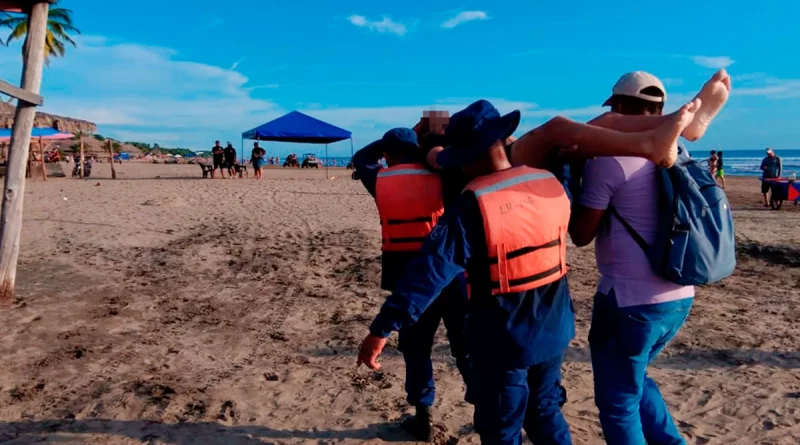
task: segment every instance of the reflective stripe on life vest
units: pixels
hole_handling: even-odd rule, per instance
[[[444,211],[441,180],[439,175],[427,170],[423,164],[403,164],[381,170],[378,174],[376,186],[376,201],[381,221],[382,251],[415,251],[420,249],[424,240],[431,232]]]
[[[570,214],[569,200],[562,185],[550,172],[526,167],[518,167],[478,178],[467,185],[466,189],[474,193],[481,211],[489,256],[485,261],[489,264],[492,295],[527,291],[556,281],[566,274],[566,237]]]

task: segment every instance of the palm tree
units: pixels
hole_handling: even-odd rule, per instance
[[[65,53],[66,47],[65,43],[69,43],[74,47],[78,46],[68,33],[73,32],[80,35],[79,30],[73,26],[72,17],[72,11],[69,9],[54,7],[49,9],[48,15],[47,30],[45,42],[45,63],[49,65],[49,59],[51,56],[58,57],[63,57]],[[0,27],[6,27],[12,30],[6,41],[1,43],[8,45],[11,41],[25,38],[27,43],[28,21],[27,16],[21,15],[10,15],[6,14],[0,17]],[[58,0],[54,2],[54,6],[58,4]]]

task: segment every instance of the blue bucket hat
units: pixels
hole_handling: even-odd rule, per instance
[[[381,147],[383,152],[395,155],[411,154],[419,151],[419,148],[416,134],[412,129],[406,128],[394,128],[385,133],[381,139],[377,142]]]
[[[520,111],[516,110],[506,115],[501,115],[497,109],[489,102],[485,100],[480,100],[470,105],[465,109],[453,115],[445,131],[445,135],[452,144],[437,156],[437,163],[443,168],[458,168],[475,161],[488,151],[498,140],[503,140],[515,132],[521,119]]]

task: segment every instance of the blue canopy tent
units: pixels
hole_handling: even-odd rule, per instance
[[[242,159],[244,159],[244,147],[243,143],[245,139],[251,140],[317,144],[325,144],[326,177],[328,174],[328,144],[349,139],[351,143],[351,156],[353,151],[352,133],[348,131],[317,119],[297,111],[293,111],[285,115],[248,131],[242,133]]]

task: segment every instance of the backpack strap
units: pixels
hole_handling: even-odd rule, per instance
[[[624,226],[627,231],[636,242],[642,249],[647,255],[650,247],[647,243],[635,230],[618,212],[613,206],[609,205],[608,209],[613,216]]]

